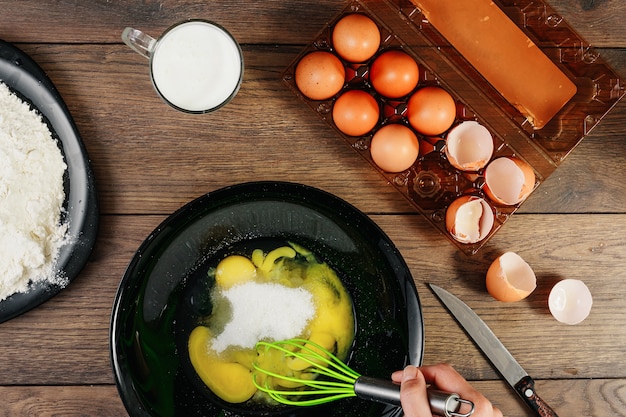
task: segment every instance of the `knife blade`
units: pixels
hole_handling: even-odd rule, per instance
[[[535,390],[535,382],[519,364],[491,330],[477,314],[461,300],[444,289],[433,284],[428,284],[434,293],[474,342],[508,383],[530,408],[540,417],[558,417],[554,410],[543,400],[538,396]]]

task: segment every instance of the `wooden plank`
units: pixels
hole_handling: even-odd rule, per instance
[[[2,334],[12,337],[0,337],[0,379],[0,384],[110,384],[113,380],[113,372],[110,364],[108,336],[111,311],[117,288],[128,263],[141,243],[163,218],[156,216],[107,216],[102,219],[98,241],[90,261],[79,277],[58,295],[51,300],[23,315],[2,324]]]
[[[624,34],[610,33],[615,30],[618,31],[623,27],[624,15],[624,4],[619,0],[600,1],[596,0],[548,0],[547,3],[551,5],[585,40],[595,47],[624,45],[618,38]]]
[[[121,31],[127,26],[133,26],[156,37],[170,25],[189,18],[202,18],[212,20],[226,27],[240,43],[301,44],[310,41],[323,25],[344,7],[344,3],[328,0],[320,2],[309,0],[296,2],[266,1],[261,8],[253,3],[240,4],[226,0],[219,0],[208,2],[200,0],[143,2],[144,1],[84,2],[77,3],[71,0],[56,1],[53,6],[36,0],[20,1],[20,7],[16,7],[11,0],[4,0],[0,2],[2,30],[0,38],[13,42],[90,43],[121,43]],[[254,21],[254,29],[249,27]]]
[[[539,378],[578,378],[599,377],[607,371],[619,378],[626,376],[626,367],[621,359],[626,336],[621,317],[626,311],[626,290],[619,282],[626,260],[626,245],[622,238],[611,232],[611,228],[626,221],[623,215],[518,215],[505,225],[477,255],[470,257],[449,250],[447,241],[428,235],[427,227],[420,219],[407,216],[373,216],[397,245],[411,269],[423,304],[426,335],[425,363],[450,361],[472,379],[497,378],[495,371],[427,288],[426,283],[433,282],[455,293],[481,316],[529,373]],[[514,251],[529,263],[537,275],[537,289],[525,300],[515,303],[496,302],[485,290],[485,274],[492,261],[505,251]],[[559,324],[551,315],[547,307],[547,297],[553,285],[565,277],[584,280],[595,298],[591,315],[581,324],[574,326]],[[594,355],[588,355],[592,351],[597,352],[601,359]]]
[[[570,380],[566,381],[544,380],[537,381],[537,391],[560,416],[576,416],[593,417],[617,415],[623,416],[626,403],[626,398],[623,393],[626,384],[625,380],[601,379],[597,380]],[[503,415],[510,417],[528,417],[534,415],[531,411],[513,392],[503,381],[475,381],[472,384],[503,411]]]
[[[334,193],[368,213],[395,242],[413,273],[422,303],[426,337],[424,363],[450,362],[509,416],[529,416],[529,412],[430,292],[425,283],[436,282],[459,296],[480,314],[537,382],[541,395],[563,416],[625,415],[626,364],[622,361],[626,332],[622,322],[626,309],[626,289],[622,284],[626,252],[621,230],[626,223],[623,179],[626,175],[626,146],[623,138],[626,103],[621,103],[577,148],[498,233],[476,256],[466,257],[428,224],[396,191],[283,84],[280,74],[323,25],[348,3],[329,0],[290,2],[267,0],[262,6],[219,0],[77,2],[72,0],[49,2],[0,0],[0,39],[16,42],[47,71],[70,107],[93,162],[102,212],[100,234],[90,262],[68,289],[36,309],[0,325],[0,394],[3,416],[127,415],[116,389],[109,357],[109,319],[117,287],[128,263],[143,240],[170,213],[195,197],[229,184],[261,179],[302,182]],[[120,32],[129,24],[155,35],[174,22],[192,16],[209,18],[225,25],[243,45],[246,70],[241,92],[227,108],[206,116],[188,116],[171,110],[158,99],[150,83],[146,61],[121,43]],[[549,0],[556,10],[624,77],[626,73],[626,9],[620,0]],[[508,249],[519,253],[537,272],[538,288],[527,300],[511,304],[496,302],[485,292],[484,273],[493,259]],[[551,317],[545,304],[551,285],[564,278],[583,279],[595,298],[590,318],[575,327],[559,324]]]
[[[6,417],[49,417],[62,415],[67,416],[84,416],[117,417],[128,415],[114,385],[102,385],[100,386],[86,386],[82,387],[72,386],[42,386],[0,387],[0,395],[3,399],[2,415]]]
[[[22,386],[12,387],[0,386],[0,395],[3,399],[3,417],[50,417],[59,415],[70,416],[83,416],[116,417],[128,415],[114,385],[98,385],[94,386]],[[561,416],[581,416],[590,417],[616,415],[624,415],[623,410],[626,405],[626,399],[623,394],[626,384],[625,380],[603,379],[573,380],[566,381],[544,380],[536,381],[538,391]],[[471,381],[472,385],[487,397],[509,417],[527,417],[531,415],[530,411],[503,381]]]
[[[225,26],[241,43],[292,44],[303,44],[309,42],[348,2],[339,2],[331,0],[289,2],[267,0],[261,9],[254,4],[237,5],[225,0],[213,1],[209,3],[199,0],[147,2],[131,1],[95,2],[56,1],[53,8],[46,3],[35,0],[22,0],[17,8],[12,0],[0,0],[2,30],[0,38],[13,42],[90,43],[104,43],[121,42],[120,35],[125,26],[135,26],[155,36],[175,22],[192,17],[211,19]],[[576,0],[549,0],[549,4],[559,13],[591,44],[598,47],[609,46],[626,47],[626,28],[623,24],[625,11],[619,0],[606,1]],[[254,30],[250,30],[249,22],[254,22]]]
[[[626,288],[617,282],[626,263],[626,244],[620,236],[611,233],[616,224],[626,224],[626,214],[614,215],[520,215],[506,226],[481,253],[472,257],[464,256],[417,215],[376,215],[372,217],[397,245],[412,271],[423,306],[426,335],[425,363],[451,362],[470,379],[498,378],[492,368],[427,289],[425,283],[434,282],[457,294],[481,315],[530,374],[540,379],[563,378],[626,378],[626,364],[621,360],[626,337],[622,319],[626,311]],[[128,263],[141,243],[165,217],[142,216],[103,216],[99,240],[92,259],[79,278],[57,296],[31,312],[2,324],[2,334],[12,336],[0,338],[0,384],[106,384],[114,381],[109,361],[108,330],[110,313],[117,287]],[[507,249],[519,253],[534,269],[538,277],[538,289],[526,300],[511,304],[494,301],[484,290],[484,275],[491,261]],[[591,289],[595,303],[590,317],[580,325],[568,326],[557,323],[547,311],[546,302],[551,285],[563,278],[583,279]],[[535,235],[537,230],[545,230],[541,237]],[[602,265],[602,275],[597,275],[598,265]]]
[[[163,104],[152,89],[145,60],[125,47],[116,45],[25,45],[25,50],[44,67],[69,105],[93,162],[103,213],[169,213],[195,197],[229,184],[254,180],[278,180],[302,182],[325,189],[351,201],[366,212],[414,212],[412,206],[305,104],[300,102],[280,79],[281,72],[297,54],[301,48],[280,49],[261,47],[245,48],[247,66],[244,82],[239,94],[229,106],[211,115],[182,115]],[[538,213],[624,212],[624,201],[621,197],[621,179],[626,177],[626,153],[621,129],[626,112],[626,102],[622,102],[523,205],[522,211]],[[622,68],[626,68],[626,53],[616,54]],[[171,176],[173,167],[184,175]]]
[[[104,213],[168,213],[195,197],[225,185],[254,180],[297,180],[338,192],[355,178],[360,178],[359,186],[374,187],[382,197],[400,203],[400,211],[412,210],[392,189],[310,109],[299,102],[280,80],[280,73],[297,54],[295,49],[284,52],[270,52],[262,48],[260,53],[245,51],[246,60],[251,55],[241,91],[227,108],[209,116],[183,115],[162,104],[151,86],[146,61],[123,46],[100,46],[98,52],[87,46],[69,47],[38,46],[26,49],[47,71],[70,106],[93,162]],[[72,56],[72,62],[59,60],[60,55]],[[173,167],[185,175],[175,176],[170,175]],[[285,115],[285,107],[294,105],[295,110]],[[351,191],[357,195],[361,187],[357,187]],[[384,210],[380,204],[373,210]],[[128,96],[124,101],[114,98]],[[344,176],[335,175],[338,169]]]

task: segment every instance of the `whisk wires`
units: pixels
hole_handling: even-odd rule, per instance
[[[287,341],[277,342],[257,342],[257,348],[274,349],[281,351],[285,356],[301,360],[310,365],[309,369],[318,375],[326,376],[335,380],[317,379],[309,379],[287,376],[270,371],[253,364],[255,370],[270,377],[300,385],[309,389],[278,389],[271,387],[268,380],[262,385],[257,382],[255,374],[253,381],[258,389],[266,393],[273,399],[282,404],[297,406],[307,406],[323,404],[339,399],[352,397],[356,396],[354,389],[354,383],[361,375],[349,367],[333,354],[320,345],[310,340],[298,339],[292,339]]]

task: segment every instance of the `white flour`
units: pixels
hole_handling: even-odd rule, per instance
[[[63,176],[67,168],[58,145],[40,116],[18,97],[11,93],[7,86],[0,82],[0,301],[17,292],[28,292],[30,283],[47,281],[64,286],[68,280],[55,274],[55,264],[60,248],[66,241],[67,224],[60,224],[64,199]]]

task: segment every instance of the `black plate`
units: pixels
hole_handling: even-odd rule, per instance
[[[98,223],[98,212],[93,174],[84,145],[68,109],[60,95],[43,70],[26,54],[15,46],[0,40],[0,80],[22,99],[42,115],[52,134],[58,141],[67,166],[64,181],[66,198],[64,204],[66,220],[69,220],[68,234],[71,238],[69,243],[61,248],[56,267],[70,282],[77,276],[87,262],[96,239]],[[61,291],[62,287],[48,282],[35,285],[26,293],[17,293],[0,302],[0,322],[4,322],[33,308],[46,301]]]
[[[258,246],[275,247],[289,241],[309,249],[337,272],[353,298],[357,328],[354,346],[348,364],[364,375],[385,378],[408,363],[421,364],[424,340],[421,308],[412,276],[400,253],[381,229],[364,214],[341,199],[315,188],[291,183],[254,182],[228,187],[205,195],[187,204],[163,222],[143,243],[130,263],[119,287],[113,310],[110,336],[111,356],[118,390],[129,413],[132,417],[157,416],[237,416],[270,415],[276,413],[243,406],[232,406],[220,401],[206,389],[190,366],[186,346],[189,333],[194,325],[189,318],[194,315],[192,297],[200,297],[208,291],[196,291],[204,271],[228,254],[244,253]],[[398,415],[402,412],[397,408],[351,398],[314,408],[291,408],[280,411],[282,416],[369,416]]]

